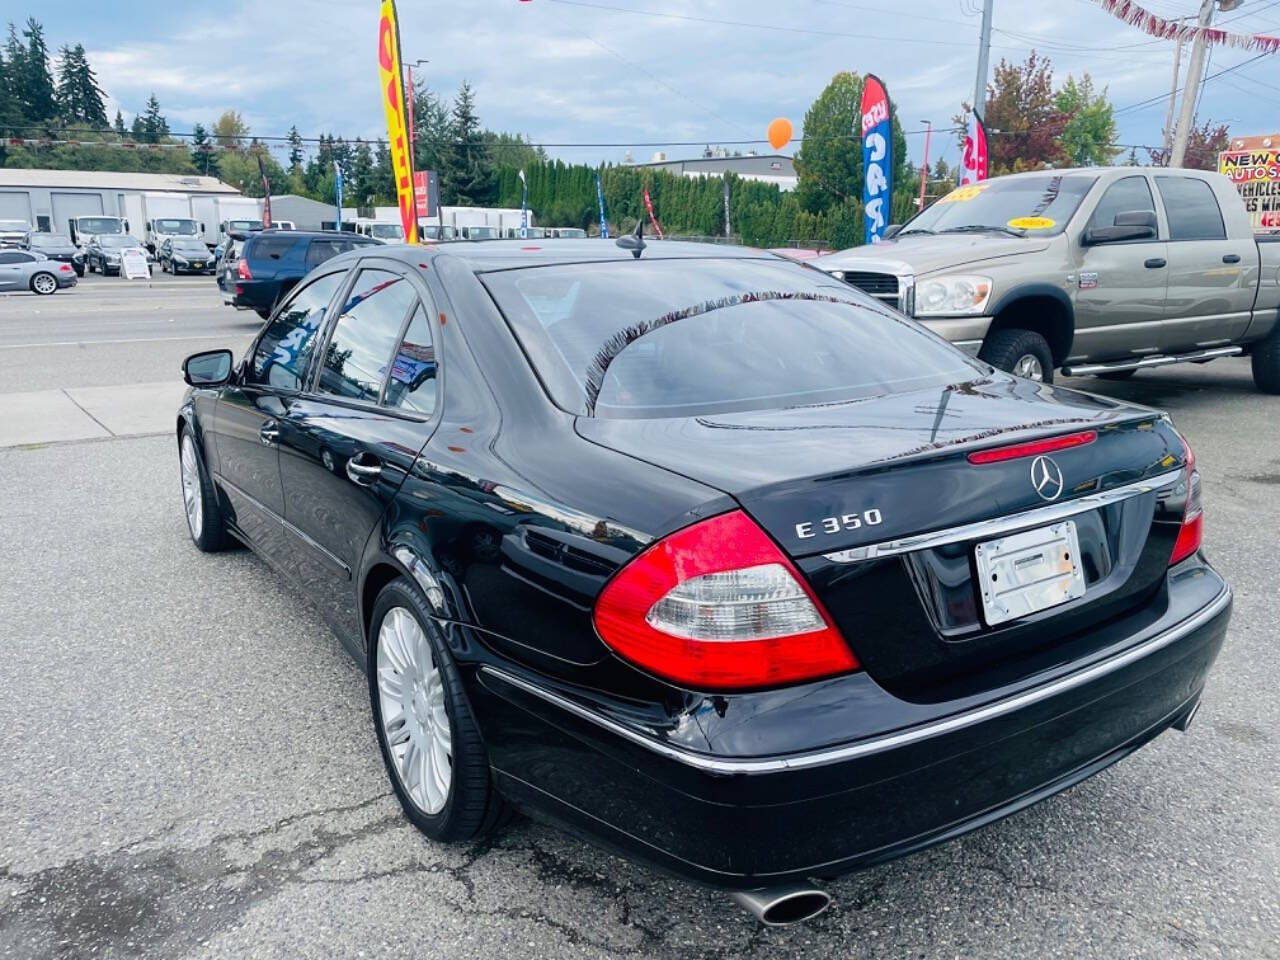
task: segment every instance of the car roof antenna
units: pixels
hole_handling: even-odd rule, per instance
[[[634,258],[638,259],[646,246],[643,239],[643,219],[637,221],[637,225],[634,234],[626,234],[617,238],[615,242],[617,246],[631,251]]]

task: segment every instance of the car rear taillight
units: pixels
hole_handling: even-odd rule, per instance
[[[622,568],[606,585],[595,606],[594,623],[602,640],[623,658],[648,671],[680,685],[699,690],[753,689],[812,680],[857,669],[859,663],[798,571],[764,531],[739,510],[692,524],[658,541]]]
[[[1185,466],[1187,490],[1182,522],[1169,562],[1171,566],[1184,560],[1200,549],[1202,543],[1203,521],[1203,512],[1201,502],[1201,480],[1196,465],[1196,458],[1186,439],[1179,434],[1185,453]]]
[[[63,263],[59,265],[59,272],[69,273],[73,271],[71,265]]]
[[[246,259],[243,258],[238,261],[237,272],[238,278],[241,280],[252,280],[252,274],[250,268]]]
[[[1039,455],[1089,444],[1098,438],[1096,431],[1090,430],[1076,433],[976,451],[966,455],[969,462],[975,464],[986,464]]]

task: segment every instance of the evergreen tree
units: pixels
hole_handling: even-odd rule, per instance
[[[143,123],[143,119],[141,115],[135,115],[130,126],[130,138],[135,141],[140,142],[145,142],[145,129]]]
[[[387,203],[395,203],[397,196],[397,189],[389,149],[386,142],[379,140],[376,145],[374,159],[374,176],[375,192],[378,197],[386,199]]]
[[[108,125],[102,93],[87,58],[82,44],[64,45],[60,51],[59,73],[56,93],[59,115],[68,125],[80,124],[103,129]]]
[[[211,176],[218,176],[219,172],[216,154],[207,131],[201,123],[195,123],[192,133],[191,158],[193,164],[199,172]]]
[[[217,144],[222,147],[238,149],[243,147],[244,139],[249,133],[249,128],[237,110],[226,110],[218,117],[213,126],[212,131]]]
[[[357,137],[351,156],[351,187],[353,199],[360,205],[374,205],[377,197],[377,187],[373,154],[369,144]]]
[[[288,164],[291,173],[300,171],[302,167],[304,158],[302,139],[295,125],[292,125],[286,139],[289,145]]]
[[[27,42],[22,64],[22,72],[14,78],[19,86],[28,122],[43,123],[57,118],[57,107],[54,84],[50,69],[48,50],[44,37],[43,26],[31,16],[21,34]]]
[[[127,132],[122,113],[118,108],[113,125],[114,130],[117,136],[123,139],[126,136]]]
[[[23,118],[21,106],[13,92],[11,82],[11,64],[5,62],[4,56],[0,56],[0,135],[17,134],[23,122]]]
[[[160,106],[154,92],[148,98],[144,112],[141,117],[141,135],[145,143],[160,143],[169,136],[169,128],[166,120],[160,111]]]
[[[475,110],[475,99],[471,87],[464,81],[454,102],[452,114],[452,137],[444,152],[442,178],[445,196],[441,201],[457,205],[492,206],[496,198],[496,180],[493,165]]]

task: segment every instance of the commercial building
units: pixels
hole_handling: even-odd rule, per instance
[[[74,217],[99,215],[138,218],[142,195],[156,193],[214,198],[240,196],[238,190],[212,177],[172,174],[75,170],[56,170],[0,168],[0,219],[24,220],[40,230],[67,233],[69,221]],[[141,239],[143,224],[130,222],[131,231]]]
[[[783,155],[746,155],[732,156],[724,154],[685,160],[667,160],[664,153],[658,153],[652,162],[639,164],[635,166],[661,170],[688,177],[711,176],[719,177],[730,171],[740,178],[774,184],[784,191],[795,189],[797,182],[797,174],[791,158]]]

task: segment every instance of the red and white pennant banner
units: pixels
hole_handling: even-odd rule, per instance
[[[1133,26],[1137,26],[1149,35],[1165,39],[1191,41],[1201,29],[1195,24],[1166,19],[1150,12],[1131,0],[1096,0],[1105,11]],[[1258,34],[1243,34],[1210,27],[1204,29],[1205,40],[1209,43],[1268,53],[1274,53],[1280,50],[1280,37]]]

